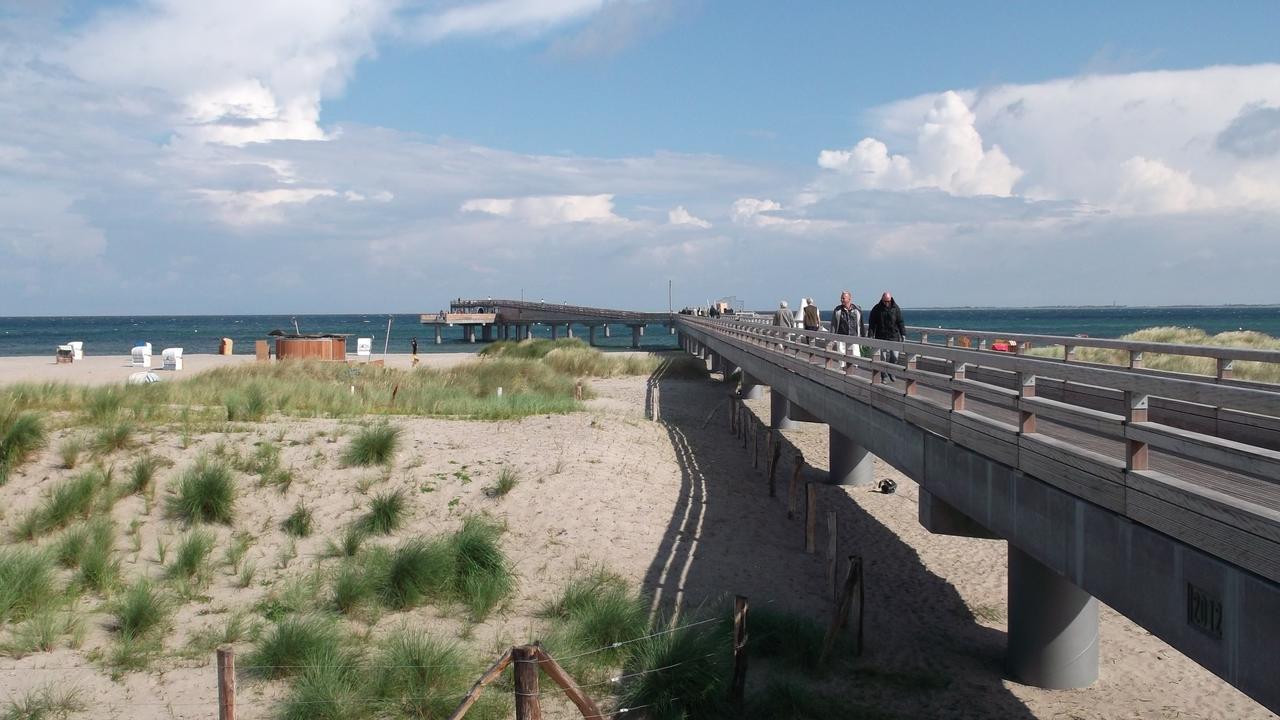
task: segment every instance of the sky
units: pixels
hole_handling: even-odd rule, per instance
[[[669,281],[677,308],[733,294],[754,309],[809,295],[833,307],[846,287],[864,307],[889,289],[904,307],[1280,303],[1280,3],[783,3],[760,0],[137,0],[114,2],[8,0],[0,4],[0,315],[433,312],[459,296],[519,297],[634,309],[665,309]]]

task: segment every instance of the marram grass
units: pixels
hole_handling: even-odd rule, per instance
[[[1197,328],[1153,327],[1120,336],[1120,340],[1248,349],[1280,350],[1280,339],[1263,333],[1248,331],[1232,331],[1211,335]],[[1212,358],[1152,353],[1143,353],[1143,367],[1172,372],[1212,376],[1216,374],[1216,361]],[[1233,368],[1233,378],[1258,382],[1280,383],[1280,364],[1236,361]],[[1075,356],[1076,361],[1126,366],[1129,360],[1127,351],[1085,347],[1076,347]],[[1026,353],[1032,356],[1062,358],[1064,349],[1060,346],[1032,347]]]
[[[392,461],[399,443],[400,429],[384,422],[362,428],[351,440],[342,458],[344,466],[356,466],[389,465]]]
[[[211,522],[230,524],[234,516],[235,484],[231,470],[224,464],[202,456],[185,472],[173,488],[173,494],[169,499],[169,510],[172,515],[190,522]]]

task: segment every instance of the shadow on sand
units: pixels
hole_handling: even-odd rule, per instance
[[[834,605],[823,557],[825,531],[819,527],[818,554],[804,553],[803,518],[787,519],[786,480],[792,474],[792,452],[784,450],[778,472],[778,497],[769,498],[764,470],[752,467],[751,452],[728,430],[732,384],[710,380],[657,373],[654,397],[682,469],[682,492],[659,549],[644,579],[644,589],[664,612],[686,612],[740,594],[749,597],[753,607],[768,607],[809,616],[827,625]],[[1003,632],[980,626],[953,586],[924,567],[916,551],[857,503],[859,491],[819,486],[820,517],[828,510],[838,511],[840,558],[854,553],[863,557],[865,584],[865,648],[861,657],[819,681],[820,689],[848,700],[849,718],[859,717],[861,708],[904,718],[1035,718],[1024,705],[1002,685]],[[820,481],[826,472],[806,467],[801,479]],[[768,681],[766,667],[749,678],[752,684]],[[813,460],[824,467],[826,458]]]

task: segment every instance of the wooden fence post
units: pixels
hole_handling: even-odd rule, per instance
[[[535,643],[536,652],[541,664],[542,671],[546,673],[551,680],[561,687],[564,692],[580,711],[584,718],[602,718],[603,716],[598,706],[587,696],[583,693],[578,685],[550,655],[545,652],[540,643]]]
[[[539,660],[536,646],[525,645],[512,648],[512,660],[515,664],[514,673],[514,694],[516,713],[516,720],[541,720],[539,681]]]
[[[747,617],[749,606],[747,598],[739,595],[735,597],[733,636],[733,659],[734,663],[732,681],[730,687],[730,701],[737,715],[741,716],[744,699],[746,678],[748,666],[748,657],[746,651],[746,645],[748,640],[747,625]]]
[[[863,644],[863,591],[862,564],[860,556],[849,556],[849,566],[845,581],[834,614],[823,643],[823,647],[818,662],[819,666],[824,665],[834,646],[840,630],[848,625],[850,613],[856,608],[856,623],[854,656],[861,656]]]
[[[512,662],[514,648],[506,650],[493,665],[474,683],[453,713],[449,716],[448,720],[459,720],[464,717],[471,706],[475,703],[484,687],[499,677]]]
[[[236,687],[234,649],[231,645],[222,645],[216,650],[218,693],[218,714],[219,720],[235,720],[236,714],[235,705]]]
[[[806,510],[805,533],[805,553],[812,554],[816,552],[817,495],[816,485],[812,482],[806,482]]]
[[[759,425],[753,422],[751,430],[751,443],[752,461],[753,469],[759,469],[759,445],[758,441],[759,435]]]
[[[794,467],[793,472],[788,489],[788,519],[793,519],[798,511],[799,494],[799,481],[804,462],[803,454],[797,450],[794,457]]]

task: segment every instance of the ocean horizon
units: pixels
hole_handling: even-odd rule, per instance
[[[373,338],[374,352],[408,353],[412,337],[418,338],[419,352],[459,352],[479,349],[484,342],[469,343],[463,338],[461,326],[443,328],[441,345],[435,344],[433,327],[420,325],[420,314],[344,313],[340,314],[183,315],[49,316],[0,316],[0,356],[52,356],[57,345],[76,340],[85,342],[85,351],[91,355],[127,354],[137,342],[150,342],[156,351],[166,347],[182,347],[187,354],[215,353],[222,337],[232,338],[235,354],[252,354],[255,340],[266,339],[272,330],[293,331],[295,319],[301,332],[326,332]],[[1246,329],[1280,337],[1280,305],[1160,306],[1104,306],[902,308],[908,325],[1072,336],[1117,337],[1146,327],[1163,326],[1194,327],[1213,333]],[[630,333],[623,324],[616,324],[611,338],[597,334],[597,344],[604,349],[630,349]],[[675,348],[675,338],[657,330],[645,333],[643,347],[656,349]],[[534,326],[534,337],[550,337],[549,326]],[[388,317],[392,320],[390,343],[386,342]],[[348,349],[354,352],[354,339]]]

